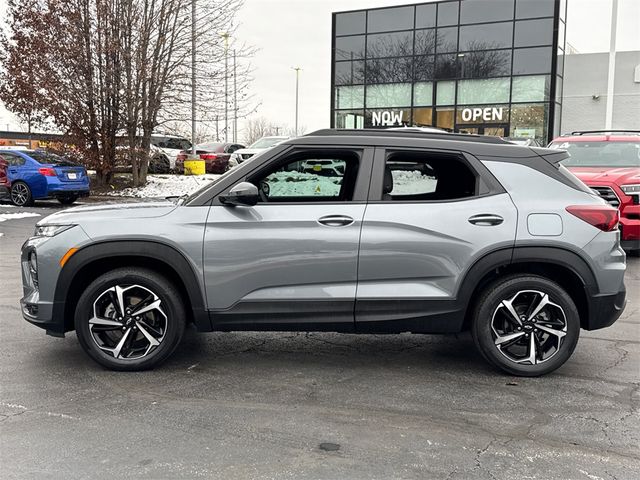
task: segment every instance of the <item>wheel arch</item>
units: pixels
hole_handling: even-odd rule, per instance
[[[121,267],[139,267],[151,269],[164,276],[175,284],[183,299],[188,316],[187,321],[192,321],[200,331],[211,331],[211,324],[206,311],[203,291],[195,271],[184,255],[173,247],[159,241],[110,241],[91,244],[79,250],[66,263],[59,276],[54,296],[53,315],[64,332],[74,330],[74,315],[77,302],[85,286],[103,273]]]
[[[492,282],[506,275],[516,273],[536,274],[547,278],[559,284],[572,297],[580,313],[581,327],[586,328],[589,324],[589,316],[591,312],[589,299],[597,290],[597,284],[595,276],[590,266],[578,253],[560,247],[517,247],[489,253],[476,262],[468,271],[459,290],[458,298],[465,307],[463,330],[469,329],[472,315],[482,291]]]

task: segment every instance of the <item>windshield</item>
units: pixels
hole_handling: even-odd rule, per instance
[[[26,153],[33,159],[42,164],[51,164],[61,166],[76,166],[76,164],[62,157],[52,153],[41,151],[35,151]]]
[[[262,149],[271,147],[280,142],[286,139],[283,137],[265,137],[260,139],[254,143],[249,147],[253,149],[262,148]]]
[[[567,150],[570,155],[570,157],[562,161],[563,165],[570,167],[640,167],[640,141],[630,141],[568,142],[559,141],[551,144],[550,148]]]

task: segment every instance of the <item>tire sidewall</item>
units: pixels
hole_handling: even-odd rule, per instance
[[[472,327],[472,335],[476,346],[485,359],[495,366],[508,373],[520,376],[539,376],[550,372],[558,368],[565,363],[572,354],[577,344],[580,331],[580,316],[574,302],[565,290],[554,282],[542,277],[529,275],[525,276],[513,276],[497,282],[488,287],[475,309]],[[567,332],[559,351],[551,358],[543,363],[532,365],[520,365],[506,358],[495,346],[491,324],[494,312],[502,300],[511,298],[521,290],[536,290],[548,294],[552,302],[561,306],[565,315],[567,326]]]
[[[77,304],[74,319],[76,334],[83,348],[92,359],[110,369],[128,371],[144,370],[155,367],[171,355],[181,340],[185,325],[185,311],[179,294],[168,280],[152,271],[128,269],[119,269],[105,274],[91,283],[82,294]],[[167,331],[161,344],[150,354],[138,360],[123,360],[117,359],[100,349],[96,344],[89,330],[89,320],[93,314],[93,304],[100,294],[109,288],[118,285],[132,285],[137,284],[149,289],[161,299],[163,310],[167,317]]]

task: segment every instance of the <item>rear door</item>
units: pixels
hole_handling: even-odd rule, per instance
[[[356,329],[364,331],[410,331],[438,332],[457,331],[461,323],[464,305],[459,305],[456,296],[465,272],[480,258],[490,251],[514,247],[517,211],[509,196],[481,163],[472,156],[458,152],[377,148],[370,190],[370,199],[362,227],[356,306]]]
[[[373,150],[360,147],[316,148],[306,147],[298,149],[287,150],[266,165],[258,167],[241,180],[254,183],[260,191],[261,199],[256,206],[227,207],[214,198],[207,222],[204,245],[205,280],[207,299],[213,324],[216,329],[293,329],[353,331],[359,238],[369,185]],[[322,160],[329,160],[343,168],[323,168]],[[302,170],[309,161],[318,165],[310,171]]]

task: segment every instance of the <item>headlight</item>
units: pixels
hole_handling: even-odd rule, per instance
[[[640,184],[630,184],[628,185],[623,185],[620,187],[623,192],[627,195],[631,196],[632,195],[640,195]]]
[[[39,237],[52,237],[69,229],[75,225],[36,225],[34,233],[34,236]]]

